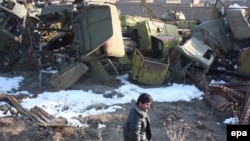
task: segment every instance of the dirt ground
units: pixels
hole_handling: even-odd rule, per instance
[[[152,127],[153,141],[172,141],[179,136],[179,138],[184,137],[184,139],[176,139],[179,141],[222,141],[226,140],[226,126],[222,121],[230,115],[223,112],[218,111],[211,106],[204,100],[197,100],[195,99],[191,102],[186,102],[182,101],[176,102],[154,102],[149,113]],[[83,140],[90,141],[118,141],[123,140],[122,133],[122,126],[128,113],[129,109],[133,106],[134,102],[126,104],[118,105],[124,107],[125,110],[120,109],[113,113],[104,113],[99,115],[87,117],[75,117],[87,126],[77,127],[66,126],[58,127],[42,126],[26,117],[21,116],[13,117],[4,117],[0,118],[0,141],[73,141]],[[39,76],[37,72],[32,70],[26,71],[20,70],[13,72],[1,73],[1,76],[23,76],[25,78],[18,91],[27,90],[35,95],[40,93],[43,91],[57,91],[46,84],[41,89],[38,85],[38,77],[33,76]],[[92,88],[93,92],[100,93],[106,90],[111,90],[120,86],[119,80],[111,80],[107,83],[96,82],[88,77],[84,76],[70,89],[79,89],[88,90]],[[97,127],[101,124],[105,125],[107,127],[101,128]],[[0,110],[5,108],[1,105]],[[171,137],[168,133],[173,133]],[[6,102],[6,107],[10,107],[9,106]],[[173,134],[177,136],[173,137]]]

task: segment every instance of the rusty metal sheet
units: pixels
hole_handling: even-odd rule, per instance
[[[201,33],[201,29],[204,29],[210,33],[220,41],[218,43],[212,36],[208,36],[208,39],[211,44],[215,47],[219,49],[223,49],[220,43],[223,43],[224,47],[226,47],[227,50],[230,50],[232,47],[230,39],[227,34],[227,30],[224,25],[224,20],[222,19],[219,19],[215,20],[211,20],[205,21],[191,29],[192,37],[195,37],[200,40],[204,42],[205,42],[205,39],[202,32]]]
[[[226,111],[230,110],[231,106],[230,102],[225,98],[222,96],[218,94],[205,94],[205,99],[214,107],[218,110],[222,111]]]

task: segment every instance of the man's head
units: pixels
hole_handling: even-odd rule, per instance
[[[153,101],[152,97],[148,94],[147,93],[143,93],[138,97],[136,105],[137,104],[140,108],[140,109],[146,112],[150,109],[151,104]]]

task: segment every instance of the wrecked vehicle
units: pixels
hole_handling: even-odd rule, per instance
[[[161,20],[153,19],[142,17],[124,15],[120,17],[123,35],[124,38],[126,38],[127,42],[125,42],[125,48],[127,51],[129,47],[131,51],[130,55],[127,60],[131,60],[132,68],[129,74],[130,79],[138,82],[143,84],[154,85],[161,85],[166,82],[181,82],[184,78],[188,77],[192,79],[195,73],[199,72],[206,73],[215,58],[213,51],[209,46],[194,37],[190,39],[183,38],[180,34],[179,29],[176,25],[167,23]],[[128,50],[126,54],[128,57]]]
[[[108,79],[114,74],[118,74],[118,69],[114,61],[117,61],[114,57],[119,59],[118,64],[132,65],[131,70],[128,77],[143,84],[154,85],[161,85],[166,81],[171,82],[182,81],[187,75],[192,78],[195,69],[189,69],[195,66],[203,68],[206,73],[214,58],[211,49],[195,38],[191,39],[185,43],[179,33],[177,25],[169,24],[161,20],[123,15],[118,18],[117,9],[113,6],[104,4],[100,5],[93,4],[89,5],[80,4],[70,5],[65,4],[55,5],[51,5],[40,8],[33,8],[27,9],[25,4],[19,3],[13,0],[14,6],[22,7],[23,12],[14,11],[15,7],[8,9],[2,6],[2,11],[7,14],[17,18],[16,22],[11,22],[19,32],[18,36],[11,36],[11,38],[16,45],[9,47],[10,43],[2,44],[2,52],[9,55],[7,58],[16,59],[10,54],[17,53],[28,56],[29,63],[32,63],[40,72],[40,81],[44,81],[45,76],[49,74],[48,81],[53,86],[59,88],[68,88],[85,73],[89,71],[93,78],[100,80],[104,80]],[[4,67],[12,61],[8,61],[1,61]],[[14,34],[3,29],[4,33]],[[52,69],[56,73],[50,74]],[[11,51],[6,50],[3,48],[12,49]],[[3,25],[8,22],[3,20]],[[190,47],[195,51],[190,52]],[[20,12],[24,15],[19,16]],[[187,56],[190,60],[185,59]],[[110,68],[103,68],[108,66]],[[7,36],[3,34],[1,36]]]
[[[249,83],[241,80],[242,77],[245,81],[249,76],[250,71],[249,64],[249,46],[250,30],[246,9],[242,8],[229,8],[223,7],[223,3],[217,0],[214,7],[212,20],[205,21],[190,28],[190,33],[188,37],[183,38],[178,29],[178,26],[158,19],[124,15],[118,15],[116,6],[107,4],[65,4],[51,5],[43,7],[28,7],[23,3],[19,3],[15,0],[3,1],[0,0],[0,36],[2,41],[0,47],[0,66],[3,71],[19,57],[27,59],[23,63],[32,64],[39,72],[40,82],[42,85],[46,78],[51,85],[60,89],[66,89],[76,82],[85,72],[90,72],[93,79],[104,80],[111,78],[119,73],[118,69],[122,66],[131,66],[129,73],[129,79],[142,84],[158,86],[168,82],[172,83],[177,82],[194,84],[205,91],[205,98],[216,108],[223,111],[231,111],[237,117],[239,117],[239,124],[248,124],[250,115],[249,109],[250,105],[250,100],[248,91],[249,87]],[[209,85],[209,81],[218,77],[226,82],[225,84],[213,84]],[[221,4],[223,8],[217,8],[218,4]]]
[[[21,36],[23,28],[22,27],[22,19],[25,17],[27,13],[27,9],[22,5],[13,1],[6,1],[0,0],[0,24],[1,28],[0,33],[1,42],[0,47],[0,52],[1,56],[0,63],[0,69],[3,70],[8,66],[8,64],[18,58],[23,51],[22,50],[25,46],[22,42],[22,38]]]
[[[125,15],[121,16],[120,17],[122,30],[125,41],[126,55],[127,59],[122,60],[128,60],[126,64],[129,64],[131,59],[132,68],[129,74],[129,78],[132,80],[140,82],[139,83],[151,85],[160,85],[164,82],[170,65],[169,54],[171,49],[179,43],[179,37],[177,32],[176,26],[165,23],[161,21],[147,18],[140,17],[136,17]],[[176,30],[170,30],[175,28]],[[123,63],[127,61],[121,61]]]
[[[249,48],[250,29],[247,12],[245,8],[218,8],[219,0],[217,0],[213,10],[212,20],[205,21],[191,28],[189,38],[182,38],[176,25],[150,18],[135,17],[129,16],[120,16],[123,34],[127,41],[125,48],[132,48],[129,57],[131,60],[132,68],[129,74],[129,78],[134,81],[144,84],[151,85],[161,85],[165,82],[181,82],[194,84],[199,88],[205,91],[205,97],[213,106],[222,111],[229,111],[233,112],[234,116],[238,118],[238,124],[248,124],[250,116],[249,109],[250,104],[248,91],[249,87],[249,83],[242,80],[248,80],[250,71],[249,67],[248,46]],[[209,84],[212,79],[219,80],[225,80],[225,84]]]
[[[195,25],[200,24],[200,21],[196,20],[187,20],[184,13],[181,11],[179,11],[179,8],[180,4],[178,3],[175,9],[176,10],[167,10],[161,15],[160,19],[166,22],[167,23],[172,24],[177,26],[179,30],[187,30],[193,28]]]
[[[249,54],[250,25],[248,19],[247,8],[237,6],[237,8],[233,7],[227,7],[219,0],[217,0],[214,6],[212,16],[212,20],[206,21],[196,26],[191,30],[192,34],[192,38],[196,38],[209,46],[212,50],[216,57],[210,67],[209,70],[210,75],[207,75],[206,80],[213,79],[226,81],[223,83],[213,83],[209,85],[204,83],[205,97],[208,102],[219,110],[222,111],[228,111],[232,112],[234,116],[237,120],[237,124],[250,124],[250,116],[249,109],[250,105],[249,88],[249,82],[248,82],[250,74],[249,67]],[[213,77],[208,79],[208,76]]]
[[[175,11],[171,11],[162,15],[161,19],[157,19],[155,15],[144,0],[139,2],[147,14],[147,17],[132,16],[126,15],[121,15],[120,17],[122,30],[126,52],[126,56],[119,60],[121,64],[124,63],[131,64],[132,68],[129,74],[129,78],[134,81],[144,84],[151,85],[161,85],[166,82],[181,82],[185,77],[186,80],[196,81],[194,77],[198,72],[205,73],[207,72],[215,57],[212,49],[201,41],[195,38],[190,38],[192,28],[198,24],[198,22],[194,20],[186,20],[184,14],[180,11],[178,11],[179,5],[178,3]]]
[[[67,88],[76,82],[82,75],[88,71],[91,73],[94,78],[101,79],[106,79],[106,78],[116,74],[117,72],[110,58],[122,57],[125,53],[121,31],[120,23],[116,7],[114,5],[104,4],[63,4],[53,5],[37,8],[26,8],[24,3],[19,3],[15,0],[8,1],[1,1],[0,7],[1,13],[1,25],[0,36],[2,41],[0,46],[1,58],[1,66],[3,70],[10,64],[15,61],[18,56],[27,57],[26,62],[32,65],[38,69],[40,73],[40,83],[43,84],[45,76],[48,76],[48,82],[53,86],[60,89],[64,89]],[[107,71],[104,67],[111,65],[112,71]]]

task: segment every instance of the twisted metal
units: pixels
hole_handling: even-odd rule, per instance
[[[234,84],[236,83],[222,84],[213,84],[208,86],[208,93],[206,93],[205,98],[210,102],[212,106],[216,107],[218,110],[223,111],[232,111],[234,115],[235,115],[239,114],[240,116],[239,124],[249,124],[250,120],[250,100],[249,89],[250,91],[249,83],[246,83],[242,82],[244,83],[240,83]]]

